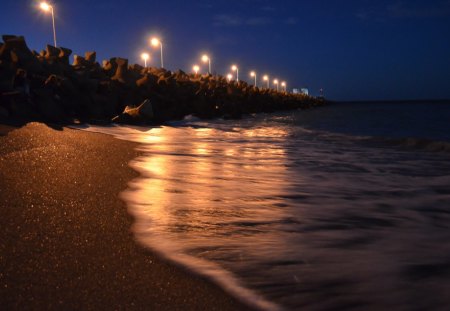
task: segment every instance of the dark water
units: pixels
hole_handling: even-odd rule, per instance
[[[235,295],[264,309],[356,310],[447,310],[450,302],[450,105],[418,103],[396,105],[380,104],[337,104],[314,110],[255,116],[243,120],[202,122],[193,120],[175,123],[171,126],[152,129],[115,127],[107,129],[91,128],[116,135],[120,138],[141,142],[145,156],[133,161],[132,166],[142,174],[142,178],[134,181],[123,196],[137,220],[133,229],[138,240],[170,259],[208,276]]]

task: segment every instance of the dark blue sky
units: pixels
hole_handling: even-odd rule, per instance
[[[288,87],[308,87],[314,96],[322,86],[328,99],[405,99],[450,98],[450,0],[409,1],[357,0],[314,0],[309,1],[297,0],[274,1],[260,0],[201,0],[197,1],[153,0],[140,1],[112,0],[80,1],[54,0],[55,7],[58,44],[72,49],[74,53],[83,55],[86,50],[97,50],[99,61],[116,56],[128,58],[132,62],[141,62],[139,56],[142,51],[150,51],[153,59],[151,65],[159,65],[159,53],[148,45],[149,37],[155,33],[162,38],[164,46],[165,67],[172,70],[181,69],[190,71],[194,63],[200,63],[199,58],[203,51],[211,54],[213,71],[222,74],[229,72],[229,68],[234,62],[240,66],[240,78],[250,80],[247,73],[254,68],[259,74],[265,73],[288,82]],[[38,10],[35,0],[2,0],[0,10],[0,33],[24,35],[31,49],[42,50],[47,43],[52,43],[51,18]]]

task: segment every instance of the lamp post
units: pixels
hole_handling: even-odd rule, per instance
[[[276,89],[278,93],[279,87],[278,89],[279,82],[276,78],[273,82],[276,86]]]
[[[193,68],[193,72],[194,70],[196,77],[200,68],[198,65],[194,65]]]
[[[254,77],[254,86],[257,87],[257,75],[255,71],[251,71],[253,72],[250,72],[250,76],[253,77]]]
[[[282,81],[281,85],[283,90],[284,90],[285,93],[287,90],[286,86],[287,88],[287,86],[285,81]]]
[[[270,87],[270,83],[269,76],[268,75],[264,75],[263,78],[263,80],[267,82],[267,89],[271,88]]]
[[[43,2],[40,4],[40,8],[44,11],[47,12],[51,12],[52,16],[53,32],[54,42],[54,46],[57,47],[56,36],[56,31],[54,14],[54,10],[53,6],[47,3],[48,2]]]
[[[232,65],[232,68],[231,66],[232,71],[236,71],[236,81],[239,82],[239,69],[236,65]]]
[[[211,58],[207,55],[206,54],[202,56],[202,61],[206,63],[207,61],[208,63],[209,72],[207,73],[211,74],[212,73],[211,68]]]
[[[227,73],[227,78],[228,82],[232,82],[231,81],[233,77],[233,76],[230,72],[228,75]]]
[[[161,62],[161,68],[164,68],[163,55],[163,46],[161,40],[157,38],[152,38],[151,41],[151,45],[155,47],[160,46]]]
[[[148,53],[142,53],[141,55],[141,59],[144,60],[144,67],[147,68],[147,61],[149,60],[150,56]]]

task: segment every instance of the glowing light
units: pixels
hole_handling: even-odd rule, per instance
[[[270,83],[269,76],[268,75],[264,75],[263,78],[263,80],[267,82],[267,88],[270,88]]]
[[[151,41],[151,45],[157,47],[159,44],[160,46],[160,40],[157,38],[152,38]]]
[[[231,67],[232,71],[236,71],[236,81],[239,82],[239,69],[236,65],[232,65]]]
[[[149,60],[150,56],[148,53],[142,53],[141,55],[141,59],[144,60],[144,67],[147,67],[147,61]]]
[[[202,56],[202,60],[204,63],[208,63],[209,67],[207,68],[209,69],[208,73],[211,74],[211,60],[209,56],[205,54]]]
[[[45,11],[47,11],[47,12],[51,10],[51,5],[47,4],[49,3],[43,2],[40,4],[40,8]]]
[[[195,73],[197,75],[200,68],[198,65],[194,65],[193,68],[193,70]]]
[[[257,87],[257,76],[255,71],[251,71],[250,74],[251,77],[254,77],[254,86]]]
[[[233,76],[230,72],[227,76],[228,82],[230,82],[232,80]]]
[[[46,2],[42,2],[41,4],[40,2],[40,7],[43,11],[47,12],[51,12],[52,16],[53,36],[54,38],[54,46],[57,47],[56,38],[56,31],[54,13],[54,9],[52,5],[51,5]]]
[[[282,81],[281,85],[285,92],[286,92],[287,88],[286,90],[287,85],[285,81]]]
[[[279,90],[278,85],[279,87],[279,81],[276,79],[275,78],[273,82],[276,86],[276,90],[278,91]]]
[[[163,55],[163,45],[160,39],[155,37],[153,37],[150,41],[151,45],[155,47],[160,46],[161,60],[161,68],[164,68]]]

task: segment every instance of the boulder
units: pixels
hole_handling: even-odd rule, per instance
[[[4,36],[2,36],[4,43],[0,48],[0,59],[3,60],[7,61],[11,61],[10,56],[11,51],[14,50],[22,52],[32,57],[32,53],[31,51],[26,44],[24,37],[22,36],[2,35]]]
[[[1,106],[0,107],[0,120],[3,119],[7,119],[9,117],[9,113],[7,109]]]
[[[73,66],[79,68],[84,67],[89,64],[88,63],[84,57],[78,55],[74,55],[74,59]]]
[[[15,118],[24,120],[37,119],[38,115],[36,109],[32,104],[28,98],[20,94],[11,95],[7,102],[9,102],[9,115]]]
[[[181,70],[177,70],[174,74],[175,77],[177,81],[184,81],[189,79],[189,77],[185,72]]]
[[[162,75],[160,76],[159,77],[157,83],[160,86],[167,86],[168,84],[168,79]]]
[[[108,61],[109,60],[104,60],[103,63],[103,70],[105,71],[107,75],[111,77],[115,74],[117,69],[117,65],[116,58],[112,58]]]
[[[156,83],[154,76],[147,74],[144,75],[144,76],[136,81],[136,86],[142,88],[148,88],[152,86]]]
[[[90,51],[85,53],[85,60],[89,63],[94,64],[96,61],[96,52],[94,51]]]
[[[45,59],[49,61],[55,61],[58,59],[60,52],[61,52],[59,48],[52,46],[48,45],[47,44],[46,49]]]
[[[2,66],[0,66],[0,94],[4,92],[9,92],[13,90],[13,84],[15,75],[15,71],[10,68],[6,68]]]
[[[129,66],[129,70],[137,73],[140,74],[144,68],[144,67],[138,64],[133,64]]]
[[[128,77],[128,60],[123,58],[116,58],[115,61],[117,65],[117,68],[115,74],[112,78],[112,80],[117,81],[123,83],[127,83]]]
[[[24,38],[22,36],[10,35],[2,35],[2,38],[4,42],[11,41],[9,40],[15,39],[19,37],[20,37]]]
[[[16,68],[22,68],[32,72],[42,72],[42,67],[38,60],[28,47],[23,36],[18,37],[14,36],[3,36],[5,43],[1,46],[0,51],[0,60],[7,62],[12,62]]]
[[[64,64],[69,65],[70,61],[69,59],[71,54],[72,54],[72,50],[69,50],[71,49],[61,47],[60,49],[59,47],[60,52],[58,56],[59,60]]]
[[[118,123],[135,124],[143,124],[148,123],[154,120],[153,107],[150,100],[146,99],[142,104],[137,107],[126,106],[122,114],[113,118],[112,122]]]

